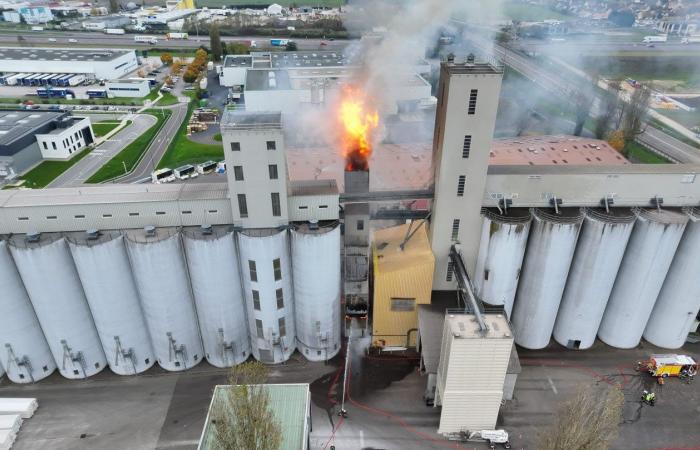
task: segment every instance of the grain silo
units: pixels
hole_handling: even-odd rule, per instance
[[[144,319],[123,236],[118,232],[106,232],[90,231],[86,233],[72,233],[68,238],[69,244],[101,342],[111,370],[118,375],[134,375],[148,370],[155,362],[151,341]]]
[[[340,270],[340,227],[335,224],[325,227],[301,225],[291,232],[292,242],[292,258],[295,319],[298,350],[310,361],[324,361],[336,355],[340,349],[341,341],[341,316],[340,291],[341,287]]]
[[[0,361],[5,368],[8,378],[15,383],[29,383],[38,381],[50,375],[56,369],[56,365],[18,272],[12,260],[6,241],[0,241],[0,284],[2,291],[2,301],[0,301]]]
[[[504,306],[507,316],[511,316],[529,232],[531,219],[531,215],[529,209],[509,209],[506,214],[493,209],[482,209],[483,221],[479,250],[473,282],[476,296],[484,302],[490,305]]]
[[[238,233],[239,252],[242,271],[242,278],[246,300],[248,321],[252,352],[255,358],[266,363],[278,363],[287,361],[296,348],[296,339],[294,315],[294,303],[287,231],[274,229],[251,229]]]
[[[687,212],[690,218],[652,312],[643,335],[644,339],[657,346],[665,348],[674,349],[683,346],[690,331],[700,308],[700,209],[695,208]]]
[[[203,226],[188,228],[183,231],[183,238],[194,298],[207,361],[217,367],[228,367],[244,362],[251,354],[245,305],[241,285],[238,257],[235,245],[233,232],[227,227]]]
[[[197,365],[202,359],[204,354],[186,266],[183,255],[179,232],[172,228],[156,229],[148,226],[145,230],[130,230],[126,232],[127,246],[137,287],[139,293],[146,322],[151,336],[153,349],[160,366],[169,371],[181,371]]]
[[[688,216],[676,211],[657,209],[637,209],[638,217],[628,244],[598,332],[599,338],[610,346],[621,348],[632,348],[638,345],[667,273],[687,223]]]
[[[608,210],[593,208],[586,210],[582,230],[580,234],[553,332],[554,339],[560,344],[573,349],[587,349],[593,345],[609,297],[636,218],[635,214],[628,208],[616,208]]]
[[[107,361],[76,269],[65,239],[59,234],[31,234],[14,236],[10,241],[12,254],[60,373],[65,377],[71,379],[79,379],[86,378],[99,372],[106,366]]]
[[[550,340],[575,248],[583,217],[583,211],[579,208],[562,208],[557,215],[553,210],[532,209],[533,218],[521,277],[519,283],[511,319],[516,343],[524,348],[539,349],[546,347]]]

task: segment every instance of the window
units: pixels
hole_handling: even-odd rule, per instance
[[[156,211],[156,213],[154,214],[159,215],[163,215],[167,214],[163,211]]]
[[[271,180],[275,180],[278,179],[278,174],[277,165],[275,164],[271,164],[268,166],[269,170],[269,177]]]
[[[279,336],[282,337],[286,336],[286,327],[285,318],[279,318],[278,321],[279,332]]]
[[[281,267],[281,263],[279,258],[273,260],[273,265],[274,277],[275,281],[277,281],[281,280],[282,276]]]
[[[191,214],[192,212],[188,210],[184,210],[183,209],[182,214]]]
[[[415,311],[415,298],[391,298],[391,311],[404,312],[408,312]]]
[[[105,218],[111,218],[112,216],[112,214],[103,214],[102,217]]]
[[[477,99],[478,94],[478,90],[473,88],[470,92],[468,107],[468,113],[469,115],[473,115],[475,114]]]
[[[364,230],[364,221],[362,220],[357,220],[356,227],[357,230],[360,231]]]
[[[449,261],[447,267],[446,281],[451,282],[453,279],[454,269],[454,265],[452,261]]]
[[[484,271],[484,279],[487,280],[489,279],[489,271],[488,269]]]
[[[139,216],[139,213],[137,212],[133,212],[129,213],[129,216]]]
[[[267,150],[276,150],[276,142],[274,141],[268,141],[266,142]]]
[[[53,220],[57,219],[57,216],[53,216],[53,215],[51,216],[47,216],[46,219]]]
[[[259,291],[257,290],[252,290],[252,296],[254,308],[256,311],[260,311],[260,304]]]
[[[304,210],[308,209],[308,206],[299,206],[298,209],[300,210]]]
[[[246,218],[248,217],[248,213],[246,195],[244,194],[238,194],[237,197],[240,216],[242,218]]]
[[[53,150],[57,150],[56,142],[52,142],[52,144]]]
[[[29,220],[29,217],[18,217],[18,219],[16,220],[21,221],[25,221]]]
[[[452,229],[452,233],[451,238],[454,242],[458,240],[459,233],[460,219],[455,219],[453,220]]]
[[[280,201],[279,193],[271,193],[272,211],[272,215],[276,217],[277,217],[281,216],[281,212]]]
[[[218,212],[218,210],[208,210],[208,213],[211,214],[217,214]]]
[[[231,151],[240,151],[240,143],[238,142],[231,142]]]
[[[44,141],[43,144],[44,149],[48,150],[48,147],[47,142]]]
[[[74,218],[79,219],[84,219],[85,217],[85,215],[75,215]]]
[[[467,158],[469,158],[469,156],[471,145],[472,136],[470,135],[465,135],[464,137],[462,153],[462,157],[466,159]]]
[[[243,168],[242,166],[234,166],[234,177],[236,181],[244,181]]]
[[[283,290],[283,288],[276,289],[276,291],[277,309],[281,309],[284,308]]]
[[[249,266],[250,280],[253,282],[258,282],[257,277],[256,262],[252,260],[248,261]]]
[[[328,205],[319,205],[318,208],[321,209],[327,209],[328,207]]]
[[[463,196],[465,187],[466,177],[465,175],[460,175],[458,180],[457,195],[458,196]]]
[[[255,322],[256,324],[257,337],[260,338],[264,339],[263,325],[262,320],[258,319],[257,318]]]

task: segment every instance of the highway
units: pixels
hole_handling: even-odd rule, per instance
[[[166,40],[164,35],[148,33],[142,34],[157,37],[159,42],[155,45],[134,42],[134,34],[110,35],[98,32],[49,31],[35,32],[25,31],[21,32],[4,31],[0,33],[0,45],[6,46],[59,47],[68,48],[95,47],[132,48],[142,50],[147,50],[151,48],[193,49],[202,45],[209,46],[209,35],[199,37],[191,35],[188,40]],[[344,40],[332,40],[293,38],[297,44],[299,50],[341,50],[347,46],[350,41]],[[269,40],[276,37],[266,36],[221,36],[222,40],[226,42],[245,41],[255,40],[262,51],[269,46]],[[78,41],[69,43],[69,38]]]
[[[662,153],[676,162],[683,163],[700,163],[700,150],[681,141],[676,139],[660,130],[650,126],[636,139],[641,143],[653,149],[663,149]]]

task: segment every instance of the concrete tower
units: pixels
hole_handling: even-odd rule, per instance
[[[472,55],[462,64],[451,59],[442,64],[433,148],[434,185],[435,195],[430,230],[431,246],[436,259],[433,290],[456,290],[456,282],[448,256],[451,245],[459,241],[467,270],[473,277],[478,251],[482,219],[480,215],[498,104],[503,68],[489,63],[474,62]]]

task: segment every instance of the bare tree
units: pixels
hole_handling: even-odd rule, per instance
[[[620,81],[612,81],[608,83],[608,88],[604,96],[601,98],[600,113],[596,118],[594,132],[597,139],[604,139],[613,127],[613,121],[620,105],[619,93],[620,87]]]
[[[213,61],[220,61],[223,51],[220,35],[219,29],[217,25],[213,25],[209,31],[211,52]]]
[[[624,115],[621,126],[624,138],[626,144],[633,142],[637,136],[645,131],[646,127],[646,120],[648,115],[652,89],[644,85],[635,89],[631,96]]]
[[[279,450],[282,442],[281,427],[271,410],[269,396],[264,384],[267,379],[267,367],[262,363],[256,361],[232,367],[229,379],[230,387],[226,388],[223,395],[216,397],[212,409],[212,425],[214,429],[213,449],[218,450]]]
[[[593,97],[588,92],[578,91],[573,96],[575,112],[575,125],[573,133],[576,136],[581,136],[586,120],[588,119],[593,101]]]
[[[621,421],[624,396],[620,389],[612,386],[606,387],[605,392],[600,392],[599,388],[590,385],[579,387],[574,397],[562,404],[555,417],[555,421],[550,428],[540,435],[539,444],[535,447],[541,450],[607,450],[618,433],[618,428]]]
[[[109,7],[110,13],[118,13],[120,9],[119,3],[118,0],[109,0]]]

